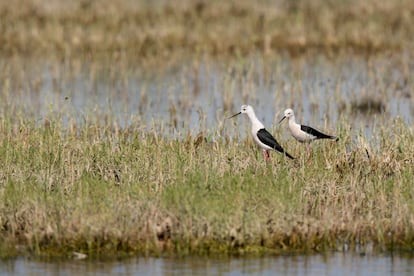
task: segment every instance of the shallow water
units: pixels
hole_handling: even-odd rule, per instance
[[[288,256],[253,258],[224,258],[220,259],[191,257],[185,258],[136,258],[119,261],[107,261],[103,262],[83,260],[61,261],[39,261],[22,258],[4,261],[0,261],[0,275],[231,275],[235,276],[242,275],[367,275],[414,275],[414,260],[413,256],[389,255],[374,256],[346,253],[336,253],[328,255],[296,256]]]
[[[36,119],[40,122],[54,116],[62,119],[62,123],[75,122],[79,125],[89,121],[109,121],[121,127],[134,126],[148,131],[154,129],[173,137],[190,133],[194,135],[201,131],[214,132],[231,135],[246,135],[249,127],[244,119],[235,119],[238,125],[223,121],[225,117],[238,111],[241,104],[247,103],[253,105],[259,118],[269,130],[282,132],[277,124],[285,108],[293,108],[300,123],[308,124],[334,134],[337,130],[338,121],[349,122],[357,134],[362,130],[368,137],[379,126],[388,124],[398,118],[410,126],[414,121],[414,98],[411,77],[414,73],[414,62],[400,54],[396,56],[378,56],[374,57],[344,56],[333,59],[320,55],[293,59],[282,56],[268,60],[258,57],[223,63],[206,60],[183,64],[173,70],[147,73],[143,68],[136,69],[117,64],[91,64],[75,61],[62,63],[49,61],[35,62],[23,61],[7,64],[3,79],[9,76],[3,84],[1,113],[18,114]],[[386,108],[381,112],[368,115],[348,109],[351,101],[358,101],[367,96],[381,99]],[[226,127],[222,133],[223,123]]]

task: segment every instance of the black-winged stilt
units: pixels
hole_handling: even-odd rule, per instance
[[[251,122],[252,126],[251,130],[253,138],[257,145],[259,145],[263,150],[264,157],[268,160],[270,160],[269,150],[275,150],[283,154],[292,159],[295,158],[285,151],[271,134],[265,129],[263,124],[257,118],[253,109],[250,105],[241,105],[241,111],[235,114],[228,118],[228,119],[232,118],[241,114],[247,114]]]
[[[279,125],[286,118],[288,118],[288,125],[291,135],[298,141],[302,143],[308,143],[308,149],[309,151],[309,146],[311,141],[318,139],[333,139],[337,141],[339,138],[329,135],[323,133],[309,126],[303,125],[296,123],[294,112],[292,109],[287,109],[284,111],[284,115],[283,118],[279,121]]]

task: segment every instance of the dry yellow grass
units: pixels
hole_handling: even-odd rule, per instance
[[[383,2],[379,0],[371,0],[362,2],[353,0],[341,1],[334,0],[328,1],[195,1],[186,0],[170,2],[127,1],[65,1],[59,0],[49,1],[19,0],[14,2],[0,1],[0,54],[73,56],[85,55],[92,56],[117,56],[128,55],[129,59],[139,60],[145,57],[155,57],[165,60],[178,53],[192,54],[229,55],[238,56],[256,52],[270,53],[281,50],[293,53],[299,53],[311,49],[328,50],[349,49],[366,52],[413,48],[414,18],[414,3],[408,0]]]

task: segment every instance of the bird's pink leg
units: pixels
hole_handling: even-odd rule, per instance
[[[307,143],[307,154],[308,162],[311,162],[311,157],[310,159],[311,155],[311,147],[310,143]]]
[[[269,161],[271,161],[270,155],[268,150],[263,150],[263,154],[265,159]]]

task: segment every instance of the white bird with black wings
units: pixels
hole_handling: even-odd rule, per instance
[[[251,122],[252,126],[251,130],[253,138],[257,145],[258,145],[263,149],[263,153],[266,159],[270,160],[269,150],[274,150],[279,152],[292,159],[294,159],[294,157],[285,151],[271,134],[265,129],[264,125],[260,122],[256,116],[252,106],[248,105],[241,105],[241,111],[228,118],[230,119],[241,114],[247,114]]]

